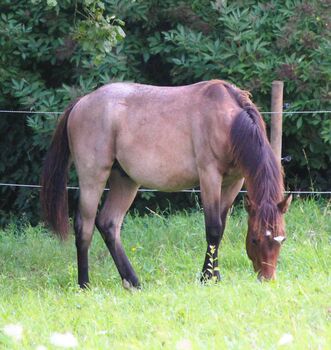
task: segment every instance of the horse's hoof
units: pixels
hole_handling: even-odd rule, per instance
[[[92,289],[90,287],[90,286],[89,282],[86,282],[79,284],[80,289],[84,291]]]
[[[213,276],[212,279],[216,281],[214,282],[220,282],[222,278],[219,271],[215,271]]]
[[[213,275],[207,272],[203,273],[202,274],[201,279],[200,277],[200,282],[203,284],[211,283],[215,283],[215,284],[221,281],[221,279],[222,279],[220,274],[219,271],[214,271]]]
[[[135,286],[129,281],[125,279],[123,279],[122,282],[122,284],[124,288],[125,289],[131,292],[139,291],[141,288],[139,284],[139,283]]]

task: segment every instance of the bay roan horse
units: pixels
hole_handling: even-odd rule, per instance
[[[264,123],[260,114],[246,92],[224,81],[212,80],[191,85],[176,87],[159,87],[128,83],[115,83],[104,86],[76,101],[64,113],[60,120],[44,163],[41,182],[42,186],[41,197],[45,220],[64,240],[68,233],[67,175],[69,165],[73,162],[78,173],[80,192],[79,204],[75,218],[74,225],[78,264],[78,280],[81,287],[88,285],[88,252],[95,224],[100,232],[113,258],[123,282],[123,287],[139,287],[139,281],[124,251],[120,237],[120,231],[124,216],[134,199],[140,186],[166,191],[173,191],[200,186],[205,219],[207,250],[202,273],[202,279],[219,279],[217,254],[225,226],[227,213],[245,180],[249,198],[245,206],[249,214],[246,244],[247,253],[260,279],[271,279],[275,277],[276,267],[281,244],[285,238],[283,215],[290,204],[291,197],[283,198],[283,176],[280,164],[276,159],[267,139]],[[97,214],[98,204],[107,182],[111,188],[102,208]]]

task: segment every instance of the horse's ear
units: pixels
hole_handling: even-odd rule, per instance
[[[283,199],[279,204],[278,202],[278,207],[281,212],[281,213],[285,214],[287,211],[291,203],[292,199],[292,194],[289,194],[288,196]]]

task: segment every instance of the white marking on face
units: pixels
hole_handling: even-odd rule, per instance
[[[276,241],[281,244],[283,241],[284,239],[285,241],[285,237],[283,236],[279,236],[272,238]]]
[[[267,230],[265,234],[265,236],[271,236],[272,235],[271,231]]]

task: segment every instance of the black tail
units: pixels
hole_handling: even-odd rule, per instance
[[[43,216],[44,220],[49,224],[53,231],[59,235],[63,240],[67,238],[69,229],[68,204],[67,191],[66,187],[67,185],[70,150],[69,149],[67,130],[67,122],[71,111],[78,101],[76,99],[65,111],[60,120],[53,137],[51,145],[46,155],[43,166],[41,178],[41,192],[40,197]]]

